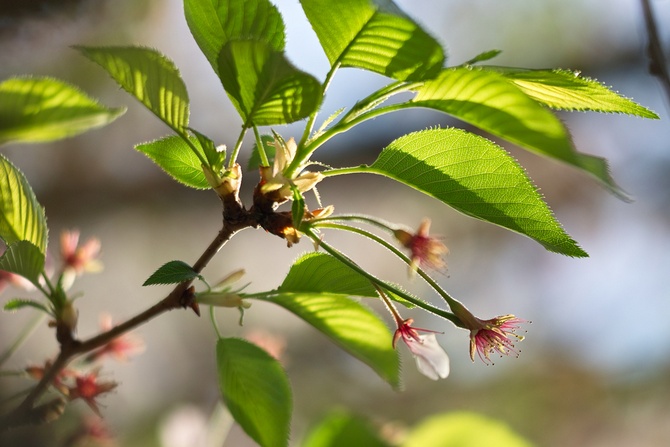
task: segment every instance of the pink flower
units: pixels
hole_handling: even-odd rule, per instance
[[[481,360],[488,364],[494,363],[490,359],[491,354],[497,352],[502,356],[512,354],[518,356],[520,352],[516,349],[512,339],[513,336],[517,341],[522,341],[524,337],[515,333],[519,325],[528,322],[513,315],[506,315],[487,320],[478,320],[479,324],[478,328],[471,329],[470,340],[470,357],[474,361],[475,350],[477,352]]]
[[[80,233],[77,229],[70,231],[63,231],[61,234],[61,254],[63,265],[63,281],[65,290],[70,287],[75,277],[81,275],[85,272],[98,272],[102,270],[102,263],[98,258],[101,246],[100,241],[96,238],[90,238],[82,246],[78,246]]]
[[[14,273],[3,270],[0,270],[0,294],[6,287],[11,286],[17,287],[26,291],[32,291],[35,287],[30,281],[23,277]]]
[[[519,353],[514,344],[512,338],[514,338],[518,341],[522,341],[524,337],[515,333],[520,324],[527,323],[527,321],[516,317],[510,314],[496,317],[488,320],[482,320],[476,317],[466,308],[460,303],[456,301],[449,304],[453,312],[462,322],[464,328],[470,330],[470,356],[473,362],[476,352],[481,360],[487,364],[493,364],[490,358],[491,354],[496,352],[502,356],[513,354],[518,357]]]
[[[395,349],[398,339],[402,338],[405,343],[416,360],[417,368],[421,373],[434,380],[448,377],[450,370],[450,365],[448,355],[438,343],[435,334],[437,331],[412,327],[413,319],[409,318],[400,322],[393,338],[393,346]],[[419,332],[427,332],[430,334],[420,336]]]
[[[99,416],[101,415],[96,398],[101,395],[107,393],[116,388],[118,384],[114,382],[98,382],[98,372],[94,371],[84,375],[80,375],[75,378],[75,385],[69,388],[69,400],[81,399],[84,400],[91,409]]]
[[[398,229],[394,231],[394,236],[402,245],[411,251],[410,275],[414,273],[418,267],[426,267],[436,270],[440,270],[446,268],[446,263],[443,258],[449,251],[447,247],[437,238],[429,236],[430,220],[425,217],[422,221],[416,233],[412,234],[402,229]]]
[[[90,361],[94,361],[105,356],[110,356],[120,361],[126,361],[131,357],[139,354],[143,352],[145,348],[144,343],[140,337],[132,333],[126,333],[115,338],[99,349],[90,354],[86,359]],[[103,332],[110,331],[113,327],[111,315],[105,314],[101,316],[100,326]]]

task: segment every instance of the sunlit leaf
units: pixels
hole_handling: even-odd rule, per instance
[[[384,379],[394,387],[399,387],[399,358],[397,353],[392,347],[392,334],[382,320],[365,306],[349,298],[349,296],[376,296],[376,291],[367,279],[333,257],[322,253],[310,253],[299,258],[290,269],[289,273],[278,290],[278,295],[268,300],[289,310],[323,333],[350,353],[369,365]]]
[[[8,301],[4,306],[3,310],[10,312],[14,312],[28,307],[40,310],[50,315],[52,314],[48,307],[41,303],[37,301],[28,299],[15,298]]]
[[[408,104],[436,109],[447,113],[531,151],[562,161],[591,174],[621,198],[626,197],[611,178],[606,161],[601,158],[577,152],[573,148],[570,136],[560,120],[552,113],[543,107],[500,74],[480,69],[457,67],[443,70],[437,78],[426,82],[416,89],[418,95]]]
[[[473,413],[465,412],[457,412],[432,416],[421,422],[413,429],[409,433],[400,447],[478,447],[485,446],[508,447],[531,447],[532,444],[513,431],[503,423],[487,417]]]
[[[444,53],[440,44],[405,14],[390,0],[301,0],[302,6],[327,56],[331,66],[354,67],[365,69],[399,80],[417,80],[429,78],[437,74],[444,63]]]
[[[37,247],[42,255],[46,257],[47,237],[48,232],[44,210],[37,200],[25,176],[8,160],[0,153],[0,237],[8,245],[25,240]]]
[[[182,261],[174,260],[163,265],[152,274],[143,284],[143,286],[156,285],[176,284],[201,277],[191,266]]]
[[[563,230],[523,170],[507,152],[487,139],[458,129],[451,128],[427,130],[406,135],[394,141],[384,149],[376,161],[363,170],[392,178],[433,197],[470,216],[493,223],[533,238],[548,250],[571,256],[580,257],[588,256]]]
[[[137,99],[170,127],[180,133],[185,134],[189,118],[189,100],[185,85],[174,63],[159,52],[150,48],[138,47],[77,47],[85,57],[100,65],[121,87]]]
[[[296,68],[290,63],[282,52],[278,52],[264,41],[229,41],[223,48],[218,59],[219,74],[224,87],[247,127],[254,125],[269,125],[290,123],[307,117],[318,107],[322,94],[322,88],[320,82],[312,76]]]
[[[210,187],[203,172],[202,163],[182,137],[176,136],[170,136],[150,142],[136,145],[135,149],[143,153],[152,160],[166,172],[176,180],[187,186],[198,189],[206,189]],[[197,138],[193,137],[189,137],[196,148],[200,148]],[[200,155],[205,156],[204,152]]]
[[[310,431],[307,436],[301,447],[340,447],[351,446],[380,447],[390,447],[390,444],[383,440],[372,426],[370,422],[362,418],[340,410],[337,410],[330,413],[314,427]]]
[[[228,409],[235,420],[251,438],[263,447],[282,447],[288,445],[292,404],[292,395],[289,381],[280,363],[261,348],[244,340],[232,338],[223,338],[218,341],[216,351],[220,392]]]
[[[113,121],[125,112],[125,108],[108,108],[101,105],[73,86],[57,79],[41,77],[20,77],[6,80],[0,84],[0,144],[8,142],[40,142],[56,140],[77,135],[91,129],[103,126]]]
[[[284,292],[301,292],[339,294],[349,296],[378,297],[376,290],[369,280],[335,258],[327,254],[317,252],[305,254],[296,260],[279,289]]]
[[[560,69],[550,70],[497,69],[497,67],[482,67],[499,72],[511,81],[526,94],[535,100],[551,108],[562,110],[592,111],[628,114],[645,118],[660,119],[656,113],[611,90],[599,82],[595,80],[580,76],[579,73]]]
[[[39,248],[29,241],[22,240],[10,244],[0,258],[0,270],[2,270],[17,274],[29,280],[36,285],[39,283],[39,278],[44,269],[45,255],[41,252]]]
[[[218,58],[221,51],[226,43],[235,40],[250,40],[264,42],[274,51],[283,52],[285,44],[285,34],[283,21],[276,7],[269,0],[184,0],[184,6],[186,19],[191,32],[203,53],[217,73],[219,72]]]

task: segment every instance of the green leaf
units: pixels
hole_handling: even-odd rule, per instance
[[[241,116],[246,128],[255,125],[269,125],[290,123],[304,118],[311,114],[319,105],[322,97],[322,87],[318,80],[312,76],[296,68],[290,63],[282,52],[277,51],[264,41],[230,41],[223,47],[218,59],[219,75],[225,90]]]
[[[581,111],[591,111],[628,114],[645,118],[659,119],[658,115],[652,111],[622,96],[595,80],[580,76],[578,72],[557,69],[551,70],[502,69],[500,73],[529,96],[540,103],[549,107],[560,110]],[[482,67],[495,71],[499,70],[495,67]]]
[[[272,49],[278,52],[283,52],[285,44],[285,37],[284,24],[280,14],[275,6],[267,0],[185,0],[184,5],[186,20],[191,32],[200,48],[218,75],[219,71],[218,57],[221,51],[226,43],[235,40],[252,40],[266,43]]]
[[[473,413],[463,412],[435,415],[423,421],[411,431],[401,446],[406,447],[478,447],[485,446],[508,447],[532,447],[530,443],[514,432],[504,423]]]
[[[365,306],[348,298],[350,296],[376,296],[376,291],[367,279],[333,257],[322,253],[310,253],[299,258],[293,265],[284,281],[278,290],[278,295],[270,300],[295,314],[326,335],[343,348],[370,366],[385,380],[397,389],[400,385],[399,372],[399,358],[397,353],[392,347],[392,335],[382,320]]]
[[[91,129],[103,126],[113,121],[125,112],[126,108],[108,108],[101,105],[75,87],[60,80],[44,77],[15,77],[0,83],[0,145],[7,142],[42,142],[56,140],[77,135]]]
[[[362,171],[383,175],[396,180],[435,198],[467,215],[496,224],[532,238],[541,244],[548,250],[570,256],[581,257],[588,256],[563,230],[524,171],[506,151],[484,138],[456,128],[427,130],[406,135],[394,141],[384,149],[376,161],[370,167],[363,167]]]
[[[610,176],[607,162],[602,158],[576,152],[573,147],[569,134],[559,119],[552,113],[543,107],[500,74],[468,67],[446,69],[435,79],[426,82],[416,89],[417,95],[408,105],[432,108],[449,114],[529,150],[567,163],[592,175],[621,198],[626,198],[625,193],[619,189]]]
[[[143,153],[152,160],[166,172],[176,180],[185,185],[197,189],[206,189],[210,188],[203,171],[201,161],[181,136],[169,136],[150,142],[136,145],[135,149]],[[196,137],[188,136],[195,147],[200,148],[199,143]],[[206,157],[203,151],[202,156]]]
[[[38,202],[28,182],[22,173],[0,153],[0,237],[8,246],[18,241],[28,241],[37,247],[42,255],[46,256],[47,238],[48,232],[44,210]]]
[[[144,282],[143,286],[156,285],[176,284],[196,278],[202,278],[199,274],[193,270],[191,266],[182,261],[175,260],[166,263],[158,269]]]
[[[279,289],[282,292],[301,292],[339,294],[347,296],[378,297],[376,290],[369,280],[335,258],[327,254],[316,252],[303,255],[295,261]]]
[[[16,298],[8,301],[4,306],[4,310],[9,312],[13,312],[27,307],[31,307],[47,313],[48,315],[52,315],[52,312],[43,304],[34,300]]]
[[[436,75],[442,67],[445,57],[441,45],[406,15],[390,0],[301,0],[302,6],[327,56],[331,66],[354,67],[372,71],[399,80],[420,80],[430,78]]]
[[[288,445],[292,404],[291,388],[285,372],[279,362],[262,349],[244,340],[232,338],[221,338],[217,344],[217,362],[220,392],[229,411],[237,422],[251,438],[263,447],[279,447]]]
[[[367,420],[344,411],[340,410],[336,410],[327,415],[317,426],[311,429],[301,447],[341,447],[354,446],[377,447],[390,447],[390,444],[381,439],[375,430]]]
[[[172,129],[185,136],[189,118],[189,100],[185,85],[174,63],[159,52],[152,49],[141,47],[75,47],[90,60],[100,65],[125,90],[137,99]]]
[[[17,274],[29,280],[35,285],[39,285],[39,278],[44,269],[45,259],[45,255],[41,252],[39,248],[29,241],[22,240],[10,244],[0,258],[0,269]]]

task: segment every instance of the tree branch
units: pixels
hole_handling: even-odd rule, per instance
[[[70,361],[82,354],[95,350],[107,344],[117,337],[145,323],[164,312],[179,308],[191,306],[193,298],[189,290],[192,280],[179,283],[169,295],[145,311],[105,332],[84,341],[72,339],[62,344],[59,354],[51,366],[37,384],[16,409],[7,415],[0,418],[0,431],[19,426],[40,422],[34,413],[41,410],[34,405],[49,386]],[[236,232],[254,224],[250,219],[240,219],[232,225],[224,220],[224,226],[192,267],[199,274],[223,246]],[[243,213],[243,209],[240,204],[239,211]]]
[[[666,93],[667,105],[670,106],[670,74],[668,71],[667,63],[661,42],[658,33],[653,11],[651,7],[650,0],[641,0],[644,15],[645,23],[649,41],[647,48],[647,52],[650,59],[649,70],[652,75],[658,77]]]

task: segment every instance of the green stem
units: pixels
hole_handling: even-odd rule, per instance
[[[262,166],[269,167],[269,160],[265,151],[265,147],[264,146],[259,132],[257,126],[254,125],[253,128],[254,133],[257,147],[261,163]]]
[[[296,152],[299,157],[305,145],[305,144],[309,139],[310,134],[312,133],[318,112],[320,108],[320,104],[316,109],[310,116],[306,125],[298,147]],[[340,65],[339,63],[335,63],[331,68],[327,74],[323,86],[323,91],[321,101],[322,101],[329,86],[334,76]],[[298,164],[292,169],[297,169]],[[303,158],[304,161],[308,158]]]
[[[398,288],[379,279],[366,271],[345,255],[325,242],[315,233],[313,228],[307,227],[304,232],[321,248],[328,253],[366,278],[375,284],[399,296],[417,306],[427,311],[444,318],[450,321],[460,328],[462,322],[453,314],[443,309],[437,308],[426,302],[419,300]]]
[[[316,227],[337,229],[352,232],[366,237],[378,243],[386,248],[398,257],[409,266],[412,264],[411,259],[409,258],[397,248],[387,241],[374,234],[360,228],[344,225],[318,221],[312,225]],[[417,274],[439,294],[452,309],[460,304],[452,297],[429,275],[418,265],[416,269]],[[460,320],[458,326],[461,327]]]
[[[14,352],[20,348],[20,347],[37,328],[42,321],[44,320],[45,316],[41,311],[34,319],[30,321],[28,325],[24,327],[15,340],[0,356],[0,367],[12,356]]]
[[[352,221],[363,222],[375,226],[384,230],[392,234],[396,228],[391,224],[380,219],[379,219],[364,215],[350,214],[352,215],[335,215],[319,219],[315,219],[310,223],[318,224],[319,227],[323,223],[335,221]]]
[[[377,91],[359,103],[359,107],[352,110],[334,126],[313,140],[307,142],[304,135],[295,158],[285,173],[286,177],[294,175],[296,170],[308,160],[312,153],[322,145],[335,136],[348,130],[365,121],[382,115],[388,113],[410,107],[414,107],[414,105],[409,103],[402,103],[379,108],[362,112],[367,107],[373,107],[394,95],[413,88],[418,84],[414,83],[410,84],[406,83],[396,82],[385,87]],[[366,104],[366,102],[374,102],[374,104]]]
[[[214,306],[210,306],[210,310],[209,312],[212,325],[216,333],[218,339],[219,339],[223,338],[218,326],[215,316],[215,311]]]
[[[238,155],[243,142],[244,137],[248,128],[244,126],[243,126],[240,134],[233,150],[230,157],[229,164],[228,168],[231,169],[235,166],[237,157]]]

